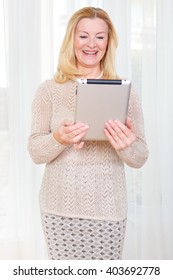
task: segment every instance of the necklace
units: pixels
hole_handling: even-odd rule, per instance
[[[103,75],[103,70],[98,77],[92,79],[100,79]],[[81,80],[86,79],[88,78],[81,77],[76,79],[83,79]],[[91,78],[90,77],[90,79],[91,79]]]
[[[100,79],[103,75],[103,70],[100,75],[94,79]]]

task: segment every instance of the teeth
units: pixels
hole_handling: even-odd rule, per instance
[[[91,52],[83,51],[87,54],[92,54],[90,55],[95,54],[97,53],[95,52]]]

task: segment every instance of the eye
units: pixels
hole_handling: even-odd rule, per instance
[[[97,36],[96,38],[100,40],[103,40],[105,38],[102,36]]]
[[[87,39],[87,36],[85,35],[80,35],[80,38],[83,39]]]

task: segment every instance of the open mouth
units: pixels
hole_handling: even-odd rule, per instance
[[[83,51],[83,53],[89,56],[93,56],[97,54],[99,52],[97,51]]]

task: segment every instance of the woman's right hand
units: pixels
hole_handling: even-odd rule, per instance
[[[67,120],[64,120],[61,124],[57,131],[54,132],[53,135],[56,140],[61,144],[63,145],[67,145],[67,146],[71,144],[77,149],[81,149],[82,148],[84,144],[83,145],[82,139],[87,131],[89,127],[89,126],[83,123],[75,123],[71,121]]]

